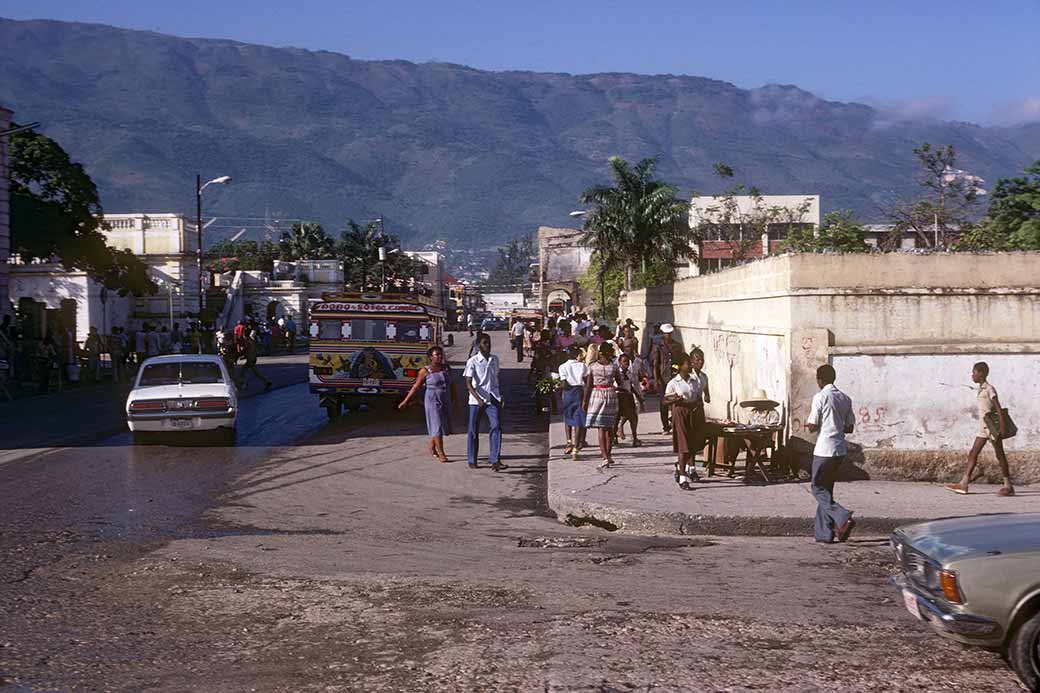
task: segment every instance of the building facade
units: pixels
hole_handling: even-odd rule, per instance
[[[444,257],[441,253],[434,251],[403,251],[405,255],[412,257],[423,262],[427,270],[425,275],[421,279],[422,283],[427,284],[431,292],[431,297],[440,309],[447,311],[448,305],[445,281],[446,274]]]
[[[699,234],[698,256],[677,269],[680,278],[710,273],[758,257],[764,257],[777,252],[791,230],[798,227],[818,228],[820,223],[820,195],[766,195],[762,196],[693,196],[689,216],[690,228]]]
[[[137,297],[132,308],[131,318],[135,328],[147,321],[160,324],[171,320],[182,323],[196,318],[200,312],[199,274],[197,260],[198,240],[194,222],[179,214],[133,214],[104,214],[104,221],[108,228],[103,231],[108,245],[116,249],[130,251],[146,264],[150,275],[159,287],[159,292],[153,296]]]
[[[592,250],[581,243],[582,230],[572,228],[558,228],[542,226],[538,230],[538,281],[535,287],[537,305],[548,313],[552,312],[565,313],[586,304],[586,298],[578,281],[587,271],[591,262]]]

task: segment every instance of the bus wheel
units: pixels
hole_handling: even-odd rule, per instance
[[[338,419],[341,413],[341,404],[338,402],[325,404],[325,408],[329,419],[331,421]]]

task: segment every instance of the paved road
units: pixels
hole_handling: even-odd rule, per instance
[[[369,413],[328,426],[303,386],[285,388],[245,402],[239,446],[232,450],[192,446],[132,448],[124,434],[92,447],[48,450],[0,465],[0,558],[0,674],[12,687],[96,690],[683,690],[1018,690],[998,655],[945,643],[911,620],[883,582],[889,568],[886,549],[876,541],[822,548],[803,538],[646,538],[562,526],[544,515],[546,419],[531,412],[524,372],[511,367],[506,373],[506,473],[467,469],[464,436],[451,436],[446,447],[457,462],[443,465],[428,457],[421,411]],[[502,333],[496,333],[497,350],[512,367]]]

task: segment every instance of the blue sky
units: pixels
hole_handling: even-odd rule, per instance
[[[905,117],[959,119],[987,124],[1040,120],[1040,0],[846,1],[731,2],[571,0],[513,2],[437,0],[404,0],[362,3],[349,0],[158,1],[148,0],[0,0],[0,16],[17,19],[42,18],[102,23],[192,37],[227,38],[246,42],[340,52],[356,58],[454,62],[491,70],[515,69],[578,73],[610,71],[689,74],[724,80],[748,89],[770,83],[794,84],[827,99],[864,102]]]

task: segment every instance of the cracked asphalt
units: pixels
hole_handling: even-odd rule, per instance
[[[124,434],[90,447],[45,449],[0,465],[0,614],[0,690],[408,691],[425,690],[676,691],[1019,691],[1000,655],[943,641],[909,616],[885,581],[892,568],[884,538],[862,537],[846,545],[822,547],[807,538],[643,537],[561,525],[545,512],[546,418],[532,412],[525,379],[499,332],[495,343],[506,368],[505,473],[466,469],[464,434],[447,438],[452,464],[440,464],[428,456],[421,410],[369,412],[329,426],[305,386],[288,387],[246,401],[238,448],[224,449],[189,443],[133,448]]]

